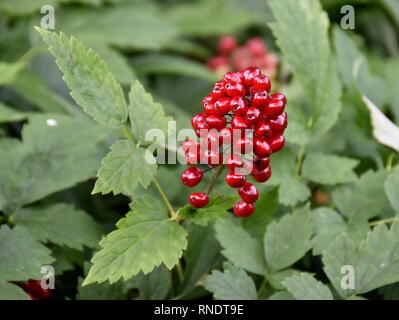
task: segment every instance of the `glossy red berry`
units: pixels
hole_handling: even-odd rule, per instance
[[[201,181],[203,177],[203,173],[201,169],[197,167],[190,167],[184,171],[181,177],[181,180],[183,184],[189,187],[193,187],[199,184]]]
[[[22,285],[22,287],[28,295],[31,301],[32,300],[44,300],[48,299],[52,297],[52,293],[51,289],[44,289],[41,284],[41,280],[29,280],[28,282]]]
[[[245,89],[244,85],[240,82],[229,82],[225,84],[224,89],[225,93],[230,97],[243,96],[245,93]]]
[[[224,87],[222,81],[218,81],[217,83],[216,81],[214,88],[213,86],[212,95],[214,99],[215,100],[216,100],[220,98],[225,96]]]
[[[284,131],[287,126],[287,114],[284,112],[281,114],[276,118],[270,120],[269,123],[272,130],[276,132],[280,132]]]
[[[184,152],[188,152],[190,151],[194,152],[199,150],[200,145],[198,141],[194,140],[186,139],[186,140],[182,142],[181,147]]]
[[[239,115],[245,115],[248,108],[248,104],[247,100],[243,97],[237,96],[235,97],[233,97],[230,102],[230,109],[234,114]]]
[[[206,120],[206,115],[202,113],[197,113],[199,114],[196,114],[192,117],[191,122],[192,126],[194,130],[198,129],[198,123],[207,121]]]
[[[243,167],[243,161],[242,157],[236,154],[232,153],[230,154],[229,154],[226,160],[226,163],[228,167],[230,170],[234,170],[235,168],[239,168]]]
[[[201,159],[203,163],[208,165],[213,166],[221,165],[223,162],[223,155],[217,150],[207,150],[203,151]]]
[[[280,93],[273,93],[275,94],[271,94],[270,97],[271,99],[283,101],[284,107],[286,104],[286,99],[285,95],[284,95]]]
[[[246,176],[241,174],[236,174],[235,172],[231,171],[227,173],[226,177],[226,181],[229,186],[233,188],[239,188],[243,186],[246,182]]]
[[[230,103],[231,99],[227,97],[223,97],[216,101],[213,105],[213,107],[215,114],[224,116],[225,115],[230,111]]]
[[[252,99],[252,102],[253,106],[258,107],[262,107],[266,106],[267,103],[269,98],[268,96],[268,92],[265,90],[261,90],[259,91],[254,91]]]
[[[260,91],[265,90],[268,92],[270,91],[271,87],[271,82],[270,78],[265,75],[261,74],[260,74],[253,79],[253,90],[256,91]]]
[[[222,129],[226,127],[227,122],[225,118],[225,117],[218,115],[211,115],[206,118],[206,121],[210,129],[222,130]]]
[[[237,203],[236,203],[233,210],[234,214],[239,217],[247,217],[251,215],[255,210],[255,206],[251,203],[246,203],[245,201],[241,201]]]
[[[230,82],[234,82],[238,83],[242,82],[242,77],[241,79],[240,73],[236,72],[228,72],[223,76],[222,80],[224,84],[226,84]]]
[[[238,189],[238,193],[242,200],[248,203],[253,203],[257,201],[259,196],[259,193],[257,189],[253,184],[249,183],[245,183],[243,186]]]
[[[247,123],[247,124],[252,125],[256,124],[260,119],[261,117],[261,112],[258,108],[254,107],[251,107],[247,110],[245,119]]]
[[[266,182],[271,176],[272,172],[270,166],[267,167],[263,169],[254,168],[252,172],[252,177],[253,177],[255,181],[262,183]]]
[[[267,117],[271,118],[275,118],[281,114],[284,110],[285,105],[283,100],[269,99],[264,107],[264,111]]]
[[[231,121],[231,125],[233,129],[237,129],[244,130],[249,128],[248,124],[245,118],[239,115],[237,115],[233,117]]]
[[[250,67],[242,71],[243,84],[251,86],[253,83],[253,79],[257,76],[261,74],[261,72],[259,68],[254,67]]]
[[[207,134],[204,138],[201,144],[205,151],[206,150],[215,150],[215,151],[219,150],[221,144],[220,143],[220,139],[218,131],[212,130],[207,133]]]
[[[267,121],[263,120],[262,120],[258,122],[254,130],[254,133],[255,137],[262,139],[267,139],[273,136],[273,131],[271,127]]]
[[[233,139],[233,151],[242,154],[248,154],[252,152],[253,150],[253,139],[248,137],[239,137],[241,138],[237,138]]]
[[[208,205],[209,201],[209,197],[206,193],[202,193],[194,192],[196,193],[192,193],[189,197],[189,202],[192,207],[197,208],[202,208]]]
[[[253,160],[253,165],[256,169],[260,170],[264,169],[269,166],[270,162],[270,157],[267,157],[261,158],[257,156],[255,156]]]
[[[283,148],[285,144],[285,140],[284,136],[280,135],[275,137],[274,137],[269,140],[268,141],[269,144],[272,152],[275,153],[279,151]]]
[[[258,157],[263,158],[269,156],[272,152],[272,150],[268,142],[265,140],[257,138],[255,138],[254,141],[254,148],[253,146],[254,152]]]

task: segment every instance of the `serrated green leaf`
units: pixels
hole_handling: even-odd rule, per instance
[[[350,159],[345,157],[341,157],[333,155],[329,155],[317,153],[312,153],[307,155],[303,163],[302,170],[302,176],[307,179],[320,184],[334,184],[350,182],[356,180],[357,176],[352,170],[357,166],[359,162],[358,160]]]
[[[375,172],[370,170],[364,174],[351,185],[339,187],[332,194],[333,200],[342,214],[351,219],[358,220],[366,220],[382,214],[388,215],[392,211],[390,207],[383,187],[387,174],[385,171],[379,171]]]
[[[292,294],[285,290],[283,290],[275,293],[268,298],[268,300],[295,300],[294,296]]]
[[[300,273],[302,274],[292,276],[284,281],[283,283],[289,292],[294,296],[296,300],[333,300],[332,294],[329,288],[325,285],[316,279],[312,276],[306,273]]]
[[[51,245],[52,255],[55,258],[55,262],[51,265],[54,267],[55,275],[60,275],[68,271],[74,270],[78,266],[83,268],[84,262],[84,255],[83,251],[80,251],[63,246]]]
[[[340,236],[324,251],[323,256],[324,269],[331,282],[340,294],[345,297],[355,294],[360,294],[368,292],[380,287],[399,281],[399,257],[399,251],[397,245],[397,241],[399,234],[399,223],[394,223],[389,230],[385,225],[378,225],[373,231],[368,234],[368,237],[357,245],[344,234]],[[340,270],[345,264],[354,267],[355,288],[346,290],[342,289],[340,285],[343,275]]]
[[[192,207],[191,205],[187,205],[179,210],[179,215],[185,219],[189,219],[193,222],[199,225],[206,226],[210,222],[215,221],[221,217],[226,216],[234,203],[238,198],[234,196],[230,196],[223,198],[218,196],[214,196],[206,207],[197,209]]]
[[[72,186],[93,176],[103,155],[103,150],[98,146],[98,142],[102,140],[106,133],[99,127],[90,125],[86,122],[63,116],[31,116],[29,123],[22,128],[22,143],[13,140],[12,148],[0,148],[0,161],[2,170],[0,172],[0,208],[8,215],[20,206],[28,204],[43,198],[50,194]]]
[[[214,76],[203,64],[187,58],[173,55],[159,54],[147,54],[141,56],[135,57],[132,61],[133,65],[138,73],[144,74],[171,74],[189,76],[207,80],[213,80]]]
[[[250,272],[262,275],[266,275],[266,265],[263,253],[263,250],[260,243],[249,235],[243,228],[235,224],[230,219],[219,219],[215,224],[216,237],[219,241],[223,249],[222,254],[236,266],[244,269]]]
[[[295,275],[299,275],[301,273],[299,270],[288,268],[290,269],[285,269],[277,272],[273,274],[269,277],[269,283],[274,289],[279,290],[283,290],[287,288],[282,284],[284,280],[291,277]]]
[[[257,295],[256,288],[252,278],[249,277],[245,271],[230,264],[225,264],[224,272],[222,272],[215,270],[208,276],[204,283],[204,287],[209,291],[213,293],[213,298],[221,300],[257,300]]]
[[[331,52],[328,37],[329,20],[327,15],[322,9],[319,0],[305,0],[301,1],[291,0],[271,0],[270,5],[276,21],[270,25],[277,39],[277,43],[291,67],[296,78],[301,84],[305,93],[310,109],[310,127],[313,135],[321,135],[327,132],[335,123],[341,108],[340,98],[341,94],[341,87],[331,57]]]
[[[25,280],[41,278],[41,267],[50,264],[55,260],[50,255],[51,251],[31,236],[29,232],[24,228],[18,226],[11,230],[8,226],[2,225],[0,229],[0,282],[9,280],[18,281],[25,281]]]
[[[152,129],[157,129],[162,131],[166,138],[168,135],[168,123],[173,118],[165,116],[164,110],[161,104],[154,102],[152,96],[146,92],[142,85],[137,80],[132,86],[129,95],[130,104],[129,105],[129,117],[134,138],[141,143],[146,144],[152,143],[152,141],[147,141],[148,137],[146,137],[147,133]]]
[[[83,211],[74,209],[73,206],[65,204],[54,204],[56,205],[27,208],[20,210],[13,221],[16,225],[25,227],[34,238],[40,241],[45,242],[49,240],[53,243],[60,245],[64,245],[79,250],[83,250],[83,245],[91,248],[95,248],[101,236],[101,229],[97,223],[88,215]]]
[[[15,78],[16,78],[19,72],[26,66],[26,62],[22,61],[23,62],[8,63],[4,62],[0,62],[0,86],[9,83],[13,82]],[[1,3],[0,5],[0,11],[1,9]]]
[[[164,263],[168,269],[173,268],[182,256],[183,250],[187,247],[186,232],[183,227],[168,218],[162,205],[155,199],[148,196],[143,196],[133,201],[130,206],[131,210],[126,216],[117,223],[117,229],[109,234],[100,242],[101,250],[95,254],[91,261],[93,265],[88,275],[83,284],[85,285],[96,282],[100,283],[109,280],[112,284],[122,278],[126,280],[132,277],[142,271],[146,274],[150,272],[157,266]]]
[[[109,71],[103,60],[91,50],[87,50],[82,43],[73,37],[69,38],[63,33],[58,34],[41,29],[37,29],[40,34],[49,47],[50,51],[56,59],[56,62],[59,68],[64,75],[63,79],[71,91],[71,95],[75,100],[83,109],[87,113],[95,120],[102,125],[113,128],[117,128],[127,121],[128,111],[123,91],[120,85]]]
[[[399,213],[399,167],[398,167],[390,173],[387,178],[384,184],[385,191],[390,202],[396,213]]]
[[[0,300],[28,300],[28,295],[21,288],[14,284],[10,283],[0,283]]]
[[[271,222],[277,212],[278,206],[278,188],[274,188],[273,190],[269,191],[265,191],[261,192],[259,198],[256,203],[256,209],[254,213],[250,216],[242,219],[242,223],[243,228],[256,238],[261,239],[265,232],[267,224]]]
[[[157,166],[156,161],[153,155],[145,149],[138,147],[129,140],[119,140],[111,148],[111,152],[102,160],[100,168],[97,175],[98,177],[92,193],[99,193],[106,194],[111,192],[115,195],[123,193],[131,196],[139,184],[145,188],[149,186],[156,173]]]
[[[274,221],[268,225],[264,238],[264,247],[266,260],[268,268],[273,272],[283,269],[293,264],[305,255],[305,254],[311,247],[312,228],[310,219],[309,208],[310,207],[306,206],[303,208],[295,211],[291,214],[284,215],[278,222]]]

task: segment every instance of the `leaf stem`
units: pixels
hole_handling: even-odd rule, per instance
[[[374,221],[369,223],[369,227],[370,225],[371,227],[379,225],[385,223],[392,223],[398,221],[398,217],[390,217],[392,218],[388,218],[380,220]]]
[[[124,135],[125,135],[128,140],[133,141],[133,137],[132,136],[129,128],[127,127],[129,126],[124,125],[123,130]]]
[[[300,178],[300,174],[303,161],[305,152],[305,145],[301,145],[299,150],[296,163],[295,176],[298,180]]]
[[[260,287],[259,288],[258,292],[257,293],[258,298],[260,297],[264,290],[268,281],[268,279],[267,275],[265,275]]]
[[[388,156],[386,167],[386,170],[389,171],[391,170],[393,165],[393,161],[395,157],[395,155],[396,154],[392,153]]]
[[[157,180],[154,178],[152,181],[160,194],[168,209],[170,213],[171,217],[171,219],[176,220],[177,220],[178,216],[178,215],[174,210],[166,195],[164,191]]]
[[[176,268],[180,283],[182,283],[184,279],[184,275],[181,263],[181,260],[178,260],[180,261],[176,264]]]
[[[221,174],[224,168],[224,165],[221,165],[215,172],[211,179],[210,183],[209,183],[207,188],[205,192],[207,194],[209,194],[212,190],[218,178]]]

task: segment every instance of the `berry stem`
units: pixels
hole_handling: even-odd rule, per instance
[[[164,191],[157,180],[154,178],[152,181],[160,194],[166,205],[170,213],[172,221],[173,220],[177,220],[178,216],[178,213],[175,212],[166,195]]]
[[[224,168],[224,165],[221,165],[215,172],[211,179],[211,180],[205,192],[207,194],[208,194],[212,191],[213,187],[215,184],[218,178],[221,174]]]
[[[295,176],[298,180],[300,178],[301,172],[302,163],[304,159],[305,149],[305,145],[301,145],[299,150],[298,153],[295,172]]]

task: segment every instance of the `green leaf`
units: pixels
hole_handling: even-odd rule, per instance
[[[13,82],[14,80],[17,76],[20,71],[26,66],[26,62],[18,62],[12,63],[0,62],[0,86],[6,84]],[[1,8],[1,3],[0,5],[0,10]]]
[[[109,71],[103,60],[91,50],[86,50],[82,43],[77,40],[73,37],[69,38],[63,33],[58,34],[37,28],[37,30],[48,45],[51,52],[56,59],[56,62],[59,68],[64,75],[63,79],[71,91],[71,95],[75,100],[83,109],[87,113],[95,120],[102,125],[113,128],[117,128],[127,121],[128,111],[123,91],[120,85]]]
[[[188,238],[188,244],[187,249],[184,254],[184,260],[185,262],[183,288],[181,294],[182,297],[189,294],[197,286],[199,281],[214,267],[216,267],[217,262],[221,259],[219,243],[215,237],[213,226],[209,225],[206,227],[199,226],[195,224],[190,224],[187,226]]]
[[[266,270],[266,265],[263,253],[263,250],[260,243],[249,235],[242,227],[238,226],[228,219],[220,219],[215,224],[216,237],[219,241],[223,249],[222,254],[236,266],[244,269],[250,272],[265,276]]]
[[[326,247],[337,237],[343,232],[346,232],[348,228],[345,222],[341,216],[335,211],[329,208],[319,208],[311,212],[311,217],[315,235],[312,240],[313,244],[313,254],[317,255],[321,254]]]
[[[17,207],[25,205],[41,199],[52,193],[68,188],[95,175],[96,170],[103,155],[103,150],[98,146],[98,142],[102,140],[106,133],[100,127],[91,125],[86,122],[63,116],[31,116],[29,123],[22,128],[22,143],[14,140],[10,149],[4,148],[3,144],[0,148],[0,165],[2,169],[0,173],[0,207],[7,214],[11,214]]]
[[[16,122],[24,120],[28,117],[29,113],[21,112],[15,109],[13,109],[5,105],[0,102],[0,123],[12,122]]]
[[[292,151],[287,148],[272,156],[273,158],[272,172],[273,172],[271,179],[268,182],[269,185],[279,185],[279,202],[287,206],[293,206],[300,202],[306,201],[311,195],[309,188],[307,186],[303,180],[298,180],[295,176],[295,156]]]
[[[160,130],[164,133],[166,139],[168,132],[168,123],[173,118],[165,116],[163,106],[154,102],[152,96],[146,92],[142,85],[137,80],[132,86],[129,95],[130,104],[129,105],[129,117],[134,138],[141,143],[147,144],[153,141],[148,141],[146,136],[151,129],[156,129]]]
[[[258,239],[262,238],[265,232],[267,224],[271,222],[277,212],[278,206],[278,188],[274,188],[273,190],[269,191],[265,191],[261,192],[259,198],[256,203],[256,209],[254,213],[250,216],[242,220],[242,224],[243,228],[249,232],[253,236]]]
[[[98,177],[92,193],[99,193],[106,194],[111,192],[115,195],[123,193],[131,196],[139,184],[145,188],[149,186],[156,173],[157,166],[156,161],[153,155],[145,149],[138,147],[129,140],[119,140],[111,148],[111,152],[102,160],[100,168],[97,175]]]
[[[204,283],[204,287],[209,291],[213,293],[213,298],[221,300],[257,300],[257,294],[255,285],[251,277],[249,277],[245,271],[241,269],[230,264],[225,263],[224,272],[222,272],[215,270],[208,276]]]
[[[23,281],[31,279],[37,279],[42,277],[41,272],[41,267],[50,264],[55,260],[50,255],[51,251],[31,236],[29,232],[24,228],[18,226],[11,230],[8,226],[2,225],[0,229],[0,282],[11,280],[16,281]]]
[[[232,207],[231,203],[237,200],[237,196],[230,196],[222,198],[218,196],[214,196],[206,207],[197,209],[192,207],[191,205],[187,205],[179,210],[179,215],[185,219],[189,219],[193,222],[199,225],[206,226],[210,222],[215,221],[221,217],[226,216],[228,212]]]
[[[268,298],[268,300],[295,300],[295,299],[292,294],[285,290],[283,290],[275,293]]]
[[[0,283],[0,300],[28,300],[28,296],[21,288],[14,284],[10,283]]]
[[[299,270],[288,268],[290,269],[285,269],[277,272],[271,275],[269,279],[269,283],[274,289],[279,290],[283,290],[287,288],[283,285],[283,281],[288,278],[292,277],[292,276],[300,274]]]
[[[392,210],[389,205],[383,186],[387,175],[385,171],[379,171],[375,172],[370,170],[364,174],[351,185],[339,187],[332,194],[333,202],[335,203],[342,214],[351,219],[362,220],[366,220],[382,214],[388,215]]]
[[[294,296],[296,300],[333,300],[332,294],[329,288],[325,285],[318,281],[312,276],[306,273],[301,273],[301,274],[293,276],[287,279],[283,282],[289,292]]]
[[[134,58],[132,61],[134,67],[137,72],[145,75],[154,73],[159,74],[173,74],[178,75],[189,76],[207,80],[213,80],[214,76],[209,70],[205,68],[204,64],[191,60],[187,58],[173,55],[159,54],[146,54]]]
[[[84,285],[96,282],[100,283],[109,280],[111,284],[123,277],[124,281],[143,271],[145,275],[150,272],[157,266],[164,263],[168,269],[172,269],[182,256],[183,250],[187,247],[186,230],[174,221],[170,220],[161,204],[155,199],[148,196],[143,196],[133,201],[130,206],[131,210],[126,216],[117,223],[117,229],[109,234],[100,242],[101,250],[95,254],[91,261],[93,265],[87,277],[84,282]]]
[[[172,287],[172,280],[171,273],[164,266],[160,266],[155,269],[147,275],[140,273],[136,276],[127,282],[126,287],[135,288],[139,289],[140,295],[140,299],[145,300],[161,300],[166,299],[167,296]]]
[[[321,135],[327,132],[335,123],[341,108],[340,98],[341,94],[341,87],[331,59],[331,52],[328,37],[329,20],[327,15],[322,9],[319,0],[305,0],[301,1],[291,0],[271,0],[270,5],[276,22],[270,24],[271,28],[277,39],[277,43],[291,67],[296,79],[303,87],[310,109],[310,127],[313,135]]]
[[[302,176],[307,179],[320,184],[334,184],[350,182],[356,180],[357,176],[352,170],[357,166],[359,162],[358,160],[350,159],[345,157],[341,157],[333,155],[328,155],[316,153],[312,153],[307,155],[304,161],[302,169]]]
[[[284,215],[278,222],[274,221],[268,225],[264,238],[264,246],[267,265],[271,270],[273,272],[283,269],[293,264],[305,255],[305,254],[311,247],[312,228],[310,219],[309,208],[310,207],[306,206],[303,208],[295,211],[291,214]]]
[[[399,281],[399,250],[397,246],[397,241],[399,234],[399,223],[394,223],[389,230],[385,225],[376,226],[373,231],[369,233],[368,237],[357,245],[344,234],[340,236],[324,251],[323,256],[324,269],[331,282],[340,294],[345,297],[355,294],[360,294],[368,292],[380,287]],[[349,265],[354,268],[355,282],[355,289],[351,289],[345,290],[341,288],[340,283],[343,276],[340,269],[345,265]]]
[[[33,1],[29,0],[2,0],[0,4],[0,11],[4,11],[7,15],[14,16],[18,16],[31,14],[35,12],[39,13],[42,6],[46,5],[50,5],[54,6],[61,0],[37,0]]]
[[[64,245],[79,250],[83,250],[83,245],[92,248],[96,248],[101,236],[101,229],[97,223],[88,215],[83,211],[74,209],[73,206],[65,204],[54,204],[56,205],[27,208],[20,210],[13,221],[16,225],[25,227],[34,238],[43,242],[52,241],[50,242],[60,245]]]
[[[396,213],[399,213],[399,167],[398,167],[391,172],[388,176],[384,184],[385,191],[390,202]]]

